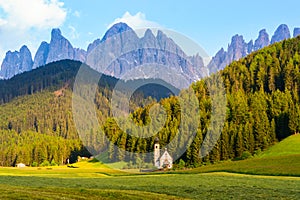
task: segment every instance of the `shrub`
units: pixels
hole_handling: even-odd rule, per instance
[[[180,159],[178,165],[177,164],[178,168],[178,169],[182,169],[185,168],[186,163],[185,162],[184,160]]]
[[[47,160],[43,161],[40,165],[41,167],[45,167],[50,166],[50,162]]]
[[[252,154],[250,152],[246,151],[244,152],[243,152],[240,158],[242,160],[244,160],[252,157]]]
[[[30,165],[33,167],[37,167],[38,165],[38,163],[36,162],[34,162]]]

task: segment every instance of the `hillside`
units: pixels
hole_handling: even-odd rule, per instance
[[[28,165],[39,165],[46,162],[53,162],[54,165],[66,163],[67,157],[72,162],[76,161],[78,155],[91,156],[85,149],[94,150],[93,141],[89,141],[84,147],[79,137],[73,121],[72,108],[72,93],[74,81],[77,73],[80,67],[85,68],[88,72],[94,76],[101,76],[97,72],[79,62],[66,60],[46,65],[35,70],[18,75],[8,80],[4,80],[0,81],[0,131],[1,135],[0,140],[1,147],[0,156],[0,166],[13,166],[17,163],[22,162]],[[146,102],[156,101],[174,94],[177,89],[159,80],[153,82],[160,83],[165,86],[148,83],[143,80],[127,81],[126,83],[120,80],[122,86],[123,92],[130,91],[131,85],[146,83],[143,87],[139,88],[131,97],[130,109],[134,110],[141,106]],[[100,123],[98,129],[101,125],[111,113],[109,100],[112,94],[112,90],[119,80],[108,76],[102,75],[95,96],[95,105],[97,108],[97,116]],[[105,148],[107,143],[99,143],[100,149]],[[86,133],[95,135],[98,133]],[[168,88],[172,88],[171,92]]]
[[[191,85],[195,92],[199,102],[200,116],[200,125],[193,141],[185,153],[179,158],[185,161],[185,165],[191,167],[195,167],[209,163],[214,163],[225,160],[230,160],[240,158],[244,153],[255,155],[259,152],[266,150],[277,142],[295,133],[300,132],[300,74],[299,70],[300,60],[300,37],[277,43],[251,54],[245,58],[238,61],[234,62],[219,73],[222,77],[226,92],[227,105],[226,118],[220,138],[208,156],[201,157],[199,153],[203,142],[208,130],[216,127],[210,127],[212,103],[210,95],[211,91],[207,88],[206,83],[213,79],[217,75],[213,75],[205,80],[199,81]],[[116,146],[127,151],[125,153],[112,148],[108,149],[110,159],[115,161],[128,160],[135,160],[133,154],[136,151],[144,153],[152,150],[153,140],[139,139],[141,145],[135,146],[135,140],[130,136],[120,129],[114,120],[110,118],[104,126],[106,134]],[[157,135],[163,148],[175,137],[177,132],[180,127],[180,108],[177,97],[162,100],[161,103],[169,115],[166,125],[161,129]],[[148,123],[147,118],[141,113],[149,113],[149,107],[136,111],[137,122],[144,125]],[[180,137],[175,143],[171,143],[177,148],[168,150],[174,157],[178,148],[184,146],[184,138]],[[192,123],[190,120],[184,123]],[[146,162],[151,160],[147,157]]]
[[[118,80],[111,77],[103,76],[103,81],[100,81],[94,100],[99,126],[86,129],[84,146],[92,153],[97,154],[104,151],[108,154],[109,162],[122,161],[131,161],[135,164],[140,158],[137,153],[148,155],[143,158],[146,163],[152,162],[151,153],[153,149],[154,138],[158,137],[162,148],[174,140],[169,151],[173,157],[176,157],[176,149],[181,148],[186,148],[186,140],[190,134],[182,134],[181,138],[177,134],[183,120],[184,124],[194,124],[197,117],[200,125],[197,129],[194,139],[180,158],[185,161],[185,165],[189,167],[196,167],[202,165],[240,158],[245,154],[255,155],[266,150],[277,142],[300,131],[300,74],[299,70],[300,60],[300,37],[277,43],[251,54],[245,58],[233,63],[220,72],[226,91],[227,106],[225,123],[220,137],[210,154],[204,157],[199,156],[200,149],[211,123],[212,100],[206,84],[214,75],[191,85],[198,99],[200,116],[193,118],[182,118],[182,109],[177,96],[173,96],[168,90],[158,89],[156,85],[142,87],[131,97],[130,110],[130,116],[136,124],[136,128],[123,118],[122,123],[126,129],[121,129],[112,116],[110,105],[112,90]],[[0,108],[1,118],[2,146],[1,156],[4,161],[3,165],[10,166],[17,162],[24,162],[29,165],[36,161],[40,165],[43,161],[62,163],[64,159],[72,154],[75,157],[85,151],[78,138],[73,119],[71,103],[72,87],[76,72],[81,63],[70,61],[60,61],[17,76],[10,80],[0,82],[2,84],[0,97],[3,103]],[[150,137],[136,137],[137,135],[146,136],[148,129],[138,128],[150,124],[151,130],[156,130],[155,124],[151,125],[150,109],[155,102],[154,97],[158,100],[166,112],[166,118],[161,115],[156,119],[161,122],[166,121],[156,134]],[[57,158],[61,143],[57,142],[56,149],[44,144],[54,144],[49,142],[36,144],[27,142],[35,134],[54,137],[45,141],[53,141],[58,138],[75,141],[76,145],[62,145],[67,147],[66,153],[63,159]],[[136,81],[129,81],[124,84],[130,87],[136,85]],[[188,93],[184,90],[179,93],[187,97]],[[82,114],[79,121],[86,123]],[[191,126],[186,126],[187,133],[189,133]],[[93,70],[85,66],[93,74]],[[151,112],[159,112],[155,108]],[[82,105],[86,105],[83,98]],[[126,92],[126,87],[121,89]],[[157,94],[157,90],[163,93]],[[38,142],[44,140],[39,138]],[[149,98],[143,94],[148,94]]]
[[[192,170],[192,172],[199,172],[203,173],[212,172],[228,172],[250,174],[272,175],[295,176],[300,176],[300,167],[299,169],[300,161],[300,135],[293,135],[276,144],[260,154],[252,158],[240,161],[230,161],[202,167]]]
[[[293,155],[300,155],[300,135],[298,134],[296,135],[294,135],[290,136],[277,144],[271,147],[260,155],[261,158],[270,157],[282,156]]]

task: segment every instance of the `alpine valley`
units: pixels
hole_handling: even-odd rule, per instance
[[[124,23],[117,23],[110,28],[103,37],[90,44],[86,50],[76,48],[64,37],[59,29],[52,29],[50,42],[42,42],[33,59],[30,51],[25,45],[18,51],[7,53],[1,66],[0,97],[0,199],[300,199],[300,181],[300,45],[300,29],[295,27],[293,39],[287,25],[280,25],[270,40],[268,33],[263,28],[255,41],[245,42],[243,36],[235,35],[226,51],[222,48],[206,67],[200,55],[187,55],[176,42],[161,31],[155,34],[150,30],[146,30],[143,36],[139,37],[135,31]],[[224,116],[217,140],[212,130],[218,129],[213,114]],[[115,96],[118,101],[117,109],[128,108],[128,113],[122,112],[117,117],[113,109]],[[212,149],[202,157],[202,146]],[[157,167],[153,158],[158,158],[163,167]],[[159,70],[143,72],[150,65]],[[187,112],[186,105],[191,106],[197,112]],[[134,78],[128,75],[132,70],[138,72]],[[93,116],[97,122],[87,120],[88,116]],[[160,159],[160,149],[166,149]],[[217,93],[219,87],[224,87],[224,91]],[[181,154],[177,153],[179,148],[185,149]],[[213,84],[218,77],[223,81]],[[76,84],[78,80],[82,82],[79,88]],[[80,77],[81,72],[86,76]],[[132,94],[132,88],[136,89]],[[155,134],[149,136],[155,130]]]
[[[1,149],[0,153],[1,165],[6,166],[13,166],[17,163],[21,162],[27,165],[41,165],[46,162],[64,164],[69,157],[72,162],[76,161],[78,155],[87,156],[94,155],[103,151],[107,152],[105,159],[114,162],[133,160],[135,163],[139,159],[134,152],[146,153],[152,151],[155,138],[159,137],[162,147],[174,138],[180,126],[181,110],[177,95],[176,88],[169,90],[172,86],[163,83],[168,87],[160,87],[154,84],[139,89],[130,99],[130,116],[135,123],[141,126],[148,124],[151,120],[149,115],[152,105],[157,101],[165,108],[167,116],[165,124],[155,137],[142,138],[133,137],[119,128],[113,117],[110,103],[114,86],[119,80],[113,77],[103,75],[99,82],[94,101],[100,126],[93,127],[85,134],[89,137],[84,145],[81,141],[76,130],[72,113],[72,92],[77,72],[82,66],[87,70],[88,77],[99,76],[97,71],[79,61],[66,60],[56,61],[73,55],[73,59],[85,58],[85,54],[89,55],[93,48],[92,44],[86,53],[82,50],[75,50],[67,40],[63,37],[58,29],[53,29],[50,44],[43,42],[33,63],[25,55],[31,56],[29,50],[24,46],[19,53],[8,53],[3,65],[7,65],[2,69],[16,69],[12,65],[8,65],[11,55],[18,54],[25,54],[17,57],[22,59],[18,66],[24,66],[29,63],[37,67],[39,63],[45,65],[15,76],[10,79],[0,81],[1,118]],[[194,140],[187,150],[180,158],[190,167],[196,167],[206,163],[213,163],[230,159],[240,159],[246,154],[251,156],[267,149],[278,141],[300,131],[300,118],[299,95],[300,76],[299,69],[300,39],[297,37],[272,44],[260,50],[251,53],[244,58],[234,62],[218,72],[224,80],[227,100],[227,110],[225,124],[220,138],[210,154],[202,159],[199,155],[200,147],[204,139],[210,124],[212,102],[205,80],[215,76],[208,77],[191,84],[190,88],[194,90],[199,102],[200,118],[201,125],[198,129]],[[160,33],[155,37],[148,30],[144,37],[158,42],[159,37],[179,50],[172,40]],[[113,36],[116,31],[131,29],[124,24],[117,24],[107,32],[103,40]],[[105,135],[111,142],[107,143],[98,132],[104,129]],[[185,138],[178,138],[175,146],[182,146]],[[123,83],[130,85],[144,80],[132,80]],[[152,157],[145,157],[144,162],[151,163]],[[125,151],[120,151],[113,146],[116,145]],[[272,41],[279,40],[277,33]],[[184,89],[180,93],[187,96]],[[23,70],[32,68],[27,65]],[[82,98],[82,106],[86,102]],[[165,56],[172,56],[160,52]],[[262,30],[260,38],[264,35]],[[102,42],[97,40],[93,43]]]

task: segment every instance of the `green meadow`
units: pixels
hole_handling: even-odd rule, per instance
[[[35,167],[17,168],[0,168],[0,199],[300,199],[300,135],[292,136],[275,145],[266,151],[255,157],[240,161],[229,161],[213,165],[209,165],[197,168],[178,171],[159,172],[147,173],[130,173],[127,171],[116,170],[109,167],[114,165],[105,165],[99,162],[84,161],[68,166],[47,167],[39,168]]]
[[[264,199],[300,199],[300,178],[296,177],[280,177],[249,175],[245,175],[222,172],[208,173],[172,174],[145,174],[133,175],[109,170],[105,168],[94,169],[90,168],[84,169],[59,168],[47,169],[10,169],[6,168],[0,170],[0,187],[1,191],[0,195],[0,199],[233,199],[255,199],[259,198]]]

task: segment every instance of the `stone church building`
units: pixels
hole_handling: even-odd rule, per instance
[[[170,155],[167,150],[167,148],[165,148],[165,151],[164,151],[161,156],[161,152],[159,143],[159,139],[157,138],[155,139],[154,148],[154,166],[158,168],[159,169],[166,168],[171,169],[173,164],[173,159]]]

